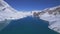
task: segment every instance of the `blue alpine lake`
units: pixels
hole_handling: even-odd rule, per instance
[[[48,22],[37,18],[34,18],[29,16],[27,17],[22,19],[10,21],[12,22],[1,31],[0,30],[0,34],[58,34],[58,33],[54,31],[49,29],[48,26],[49,25]]]

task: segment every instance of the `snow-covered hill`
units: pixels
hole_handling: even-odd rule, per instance
[[[41,11],[36,12],[38,11],[34,12],[33,11],[33,16],[38,17],[38,18],[49,22],[49,24],[48,28],[49,28],[59,33],[60,33],[60,5],[55,7],[45,9]]]
[[[32,13],[30,12],[24,12],[18,11],[14,9],[3,0],[0,0],[0,30],[1,30],[9,24],[11,20],[15,20],[23,18],[29,16],[31,16]]]

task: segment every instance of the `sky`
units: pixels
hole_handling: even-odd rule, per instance
[[[38,10],[42,10],[46,8],[52,7],[60,5],[60,0],[4,0],[15,9],[21,11],[27,11]]]

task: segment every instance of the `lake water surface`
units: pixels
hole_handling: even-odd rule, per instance
[[[11,21],[11,23],[1,31],[0,30],[0,34],[58,34],[58,33],[53,31],[48,28],[48,24],[49,26],[48,22],[37,18],[27,17],[22,19]]]

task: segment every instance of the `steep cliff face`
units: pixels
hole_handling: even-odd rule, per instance
[[[57,7],[48,8],[43,10],[39,12],[35,11],[37,12],[33,12],[33,16],[38,17],[43,20],[45,20],[49,22],[49,24],[48,28],[49,28],[59,33],[60,33],[60,6],[55,6]]]

